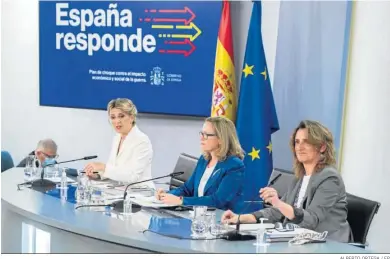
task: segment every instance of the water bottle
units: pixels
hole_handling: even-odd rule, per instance
[[[68,187],[66,171],[64,169],[61,176],[60,189],[60,191],[61,201],[66,201],[67,199],[67,191]]]
[[[88,177],[83,173],[79,173],[77,178],[77,182],[76,199],[77,203],[84,204],[87,199],[86,189],[87,187]]]
[[[260,223],[259,228],[256,235],[256,243],[253,244],[256,246],[265,246],[269,245],[266,241],[266,228],[263,222],[264,220],[268,220],[265,218],[260,218]]]
[[[211,213],[211,219],[209,223],[210,225],[210,234],[214,236],[216,236],[220,234],[221,234],[221,228],[219,224],[218,224],[216,220],[216,216],[215,212],[213,213]]]

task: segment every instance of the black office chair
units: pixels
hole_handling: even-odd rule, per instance
[[[370,226],[375,215],[378,211],[380,206],[379,202],[374,201],[363,198],[347,193],[347,198],[348,206],[347,204],[348,211],[347,220],[351,228],[354,240],[354,243],[350,244],[361,247],[365,247],[368,246],[366,239]]]
[[[282,169],[276,168],[275,167],[269,179],[269,184],[277,175],[282,174],[271,187],[273,187],[277,192],[280,199],[288,190],[288,188],[292,182],[294,178],[294,173],[290,171]],[[272,207],[272,205],[265,202],[264,206],[265,208]]]
[[[269,179],[269,181],[272,181],[277,175],[282,174],[272,186],[278,193],[279,198],[281,198],[287,191],[289,187],[294,179],[294,174],[292,171],[276,168],[275,167]]]
[[[181,153],[179,157],[173,172],[184,172],[184,174],[174,177],[171,178],[169,186],[169,190],[171,190],[180,187],[184,182],[188,180],[192,174],[195,168],[198,161],[198,158],[184,153]]]

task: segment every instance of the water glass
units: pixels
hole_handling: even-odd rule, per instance
[[[218,236],[223,234],[229,231],[229,224],[227,223],[216,223],[216,224],[211,226],[210,229],[210,234],[214,236]]]
[[[90,186],[89,182],[89,178],[84,174],[79,173],[77,179],[76,199],[77,203],[84,204],[90,203],[89,202],[89,186]]]
[[[206,215],[206,221],[209,227],[210,234],[213,236],[217,236],[223,234],[229,230],[229,226],[228,223],[222,224],[221,223],[221,222],[216,220],[216,214],[215,212],[211,212],[207,214]]]
[[[43,168],[44,172],[44,176],[45,178],[50,180],[51,179],[56,178],[60,176],[62,172],[59,167],[58,165],[52,165]]]
[[[210,233],[213,235],[217,235],[220,233],[216,233],[218,229],[217,228],[218,225],[216,221],[216,216],[215,212],[211,212],[211,213],[207,215],[207,219],[206,220],[209,226]]]
[[[193,207],[194,213],[194,218],[201,216],[204,216],[207,212],[207,206],[195,206]]]
[[[130,198],[126,198],[123,202],[123,215],[125,216],[129,216],[133,213],[132,208],[132,202]]]
[[[40,179],[41,177],[41,173],[43,169],[40,167],[38,167],[34,166],[32,172],[32,180]]]
[[[100,189],[96,188],[93,188],[92,186],[91,195],[91,203],[94,204],[104,204],[105,201],[103,193]]]
[[[200,217],[197,218],[192,220],[191,228],[192,234],[191,236],[195,238],[200,238],[205,236],[207,232],[207,223]]]
[[[29,155],[26,159],[26,165],[24,169],[24,181],[27,182],[32,181],[34,176],[34,160],[35,156],[31,155]]]
[[[206,206],[194,206],[194,215],[191,226],[192,236],[192,237],[196,238],[200,238],[205,236],[208,232],[209,226],[206,220],[206,216],[207,208]]]

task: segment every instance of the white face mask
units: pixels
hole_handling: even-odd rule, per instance
[[[295,236],[293,239],[289,240],[289,243],[293,245],[300,245],[308,243],[326,242],[325,241],[328,233],[329,232],[325,231],[321,233],[310,232],[312,231],[308,232],[305,232]]]
[[[53,158],[47,158],[47,156],[42,164],[42,166],[52,165],[56,164],[56,160]]]

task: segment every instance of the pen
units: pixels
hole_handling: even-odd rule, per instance
[[[243,201],[246,203],[262,203],[265,201]]]

